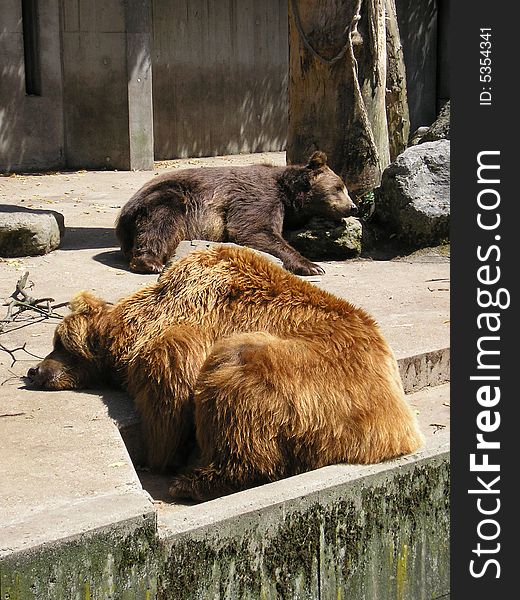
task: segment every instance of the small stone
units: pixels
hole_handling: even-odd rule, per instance
[[[425,126],[422,126],[417,129],[410,137],[410,138],[408,146],[413,146],[418,144],[424,136],[429,130],[429,127]]]
[[[441,110],[437,119],[422,137],[419,142],[420,144],[428,142],[443,140],[450,140],[450,102],[448,101]]]
[[[423,126],[418,128],[410,137],[408,145],[409,147],[422,143],[450,139],[450,101],[448,101],[442,108],[435,122],[429,127]]]
[[[185,240],[180,242],[176,249],[174,256],[170,258],[166,266],[173,262],[181,259],[188,255],[192,251],[210,248],[212,246],[219,245],[235,247],[241,247],[236,244],[210,241],[206,240]],[[257,253],[267,258],[278,265],[282,266],[282,261],[278,258],[268,253],[253,249]]]
[[[285,232],[284,236],[290,244],[307,258],[311,260],[343,260],[359,256],[361,249],[362,227],[361,223],[356,217],[347,217],[338,222],[332,222],[319,217],[313,217],[304,228]]]

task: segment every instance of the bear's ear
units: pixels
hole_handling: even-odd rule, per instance
[[[308,162],[307,167],[312,170],[317,170],[323,167],[327,164],[327,155],[321,151],[317,151],[313,153]]]
[[[85,314],[97,312],[104,308],[108,303],[83,290],[73,297],[69,304],[69,307],[72,312],[77,313]]]

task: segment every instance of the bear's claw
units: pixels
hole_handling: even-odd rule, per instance
[[[325,274],[325,270],[318,265],[313,263],[309,263],[309,265],[300,265],[292,270],[296,274],[302,276],[310,276],[321,275]]]
[[[159,261],[148,258],[140,257],[134,257],[130,262],[129,267],[131,271],[138,273],[146,273],[144,274],[152,273],[157,274],[161,273],[164,267]]]
[[[169,493],[172,498],[177,499],[192,499],[192,484],[191,479],[185,476],[179,476],[173,479],[169,487]]]

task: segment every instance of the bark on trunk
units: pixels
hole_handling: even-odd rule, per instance
[[[390,161],[385,93],[387,64],[385,24],[385,0],[363,0],[361,10],[361,19],[359,25],[359,29],[364,42],[355,47],[358,66],[358,75],[364,104],[378,153],[381,173]]]
[[[379,185],[382,171],[389,163],[390,155],[386,105],[387,56],[386,51],[385,0],[289,0],[289,121],[287,159],[289,163],[304,163],[314,150],[323,150],[328,154],[330,166],[342,176],[351,191],[359,193],[371,190]]]
[[[386,113],[388,125],[390,156],[391,162],[407,148],[410,130],[410,125],[406,84],[406,74],[403,53],[397,19],[395,0],[385,0],[386,16],[386,39],[387,61],[386,96]]]

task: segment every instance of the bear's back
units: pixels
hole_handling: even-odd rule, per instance
[[[382,338],[374,320],[365,311],[292,274],[248,247],[217,245],[207,249],[194,252],[172,265],[160,276],[155,293],[161,298],[170,297],[175,310],[187,311],[186,318],[196,322],[199,318],[197,307],[201,308],[200,312],[209,316],[217,328],[226,326],[237,327],[244,331],[266,330],[283,335],[299,334],[337,336],[343,332],[349,336],[359,331],[378,339]],[[233,314],[234,323],[230,323],[230,314]]]
[[[145,184],[129,201],[126,206],[139,198],[143,199],[148,197],[154,192],[167,192],[169,188],[182,190],[193,197],[197,195],[211,196],[216,188],[225,186],[236,190],[236,185],[252,185],[267,189],[275,186],[277,176],[283,171],[283,167],[278,167],[267,165],[251,165],[249,166],[225,167],[212,167],[184,169],[179,171],[169,171],[157,176]]]

